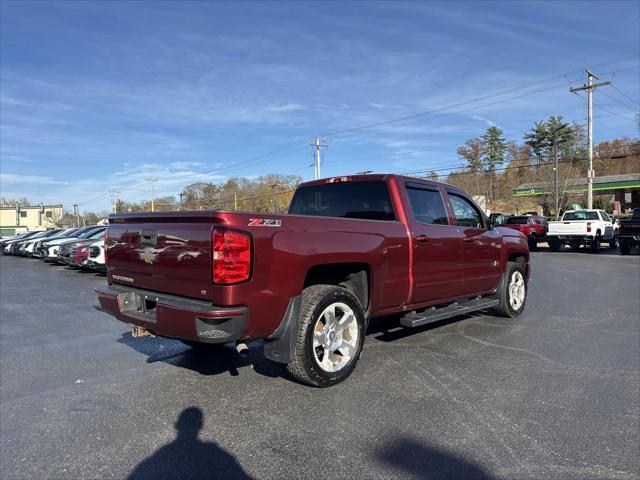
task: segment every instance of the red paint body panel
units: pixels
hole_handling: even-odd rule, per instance
[[[227,212],[183,212],[124,214],[111,216],[107,243],[109,283],[211,302],[214,306],[246,308],[249,312],[242,338],[263,338],[273,333],[282,320],[291,298],[301,294],[306,276],[311,268],[321,265],[355,263],[367,265],[370,282],[370,316],[376,316],[400,312],[457,298],[470,293],[479,294],[496,288],[510,254],[517,253],[528,257],[526,239],[515,231],[503,228],[474,231],[457,226],[447,198],[447,189],[462,194],[458,189],[425,180],[391,175],[364,175],[349,177],[352,182],[384,180],[388,186],[396,217],[395,221],[306,216]],[[228,228],[248,233],[251,237],[252,255],[251,278],[246,282],[225,286],[212,284],[212,261],[211,234],[213,228]],[[428,225],[415,223],[404,185],[408,181],[421,183],[440,190],[452,225]],[[178,331],[188,339],[195,339],[195,330],[183,314],[165,309],[158,319],[158,325],[162,322],[184,322],[183,327],[172,327],[172,337]],[[144,232],[157,232],[154,246],[142,246]],[[103,294],[100,302],[110,306],[107,310],[122,321],[130,321],[114,313],[112,301]],[[429,236],[429,241],[423,244],[416,240],[421,235]],[[301,186],[321,184],[327,180],[318,180]],[[266,218],[269,222],[255,222]]]

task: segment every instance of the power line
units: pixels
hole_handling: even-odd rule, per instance
[[[635,104],[633,105],[640,105],[640,101],[639,99],[635,99],[628,95],[623,91],[619,89],[616,85],[612,85],[612,88],[617,91],[617,92],[630,100]]]
[[[396,123],[403,120],[420,116],[423,116],[445,110],[448,110],[451,106],[443,107],[427,112],[384,122],[377,122],[379,123],[348,130],[358,130],[358,133],[348,134],[334,134],[333,139],[337,141],[358,136],[372,134],[391,129],[418,124],[429,121],[456,115],[470,111],[475,110],[521,98],[554,89],[565,84],[562,83],[523,94],[475,106],[468,107],[463,109],[408,122]],[[452,106],[462,106],[463,104],[476,103],[477,100],[466,102],[461,102]],[[377,130],[363,131],[359,131],[373,128]],[[380,126],[386,126],[386,128],[376,128]],[[487,96],[481,98],[487,98]]]
[[[434,170],[436,172],[441,171],[449,171],[450,174],[457,175],[476,175],[479,173],[466,170],[456,172],[451,170],[458,168],[466,169],[468,165],[461,165],[453,167],[446,167],[439,169],[426,169],[397,172],[395,173],[399,175],[407,175],[423,173],[423,174],[427,174]],[[534,168],[544,166],[555,165],[555,162],[551,161],[552,162],[546,162],[533,164],[517,165],[509,165],[502,167],[496,168],[495,171],[505,171],[511,169]],[[585,163],[588,157],[575,159],[575,154],[571,159],[558,161],[558,164],[573,163]],[[617,156],[614,158],[598,158],[599,161],[606,160],[616,161],[625,159],[633,155],[625,155],[623,156]]]
[[[433,110],[429,110],[410,115],[366,125],[339,130],[332,131],[321,134],[320,136],[329,137],[354,131],[358,131],[384,125],[431,114],[471,103],[479,102],[491,98],[502,96],[511,93],[529,88],[533,86],[543,84],[582,70],[577,69],[571,71],[556,75],[528,84],[524,86],[511,88],[472,99],[459,102]],[[593,65],[596,66],[604,66],[621,62],[627,60],[637,58],[634,56],[628,56],[615,60],[603,62]]]
[[[610,95],[605,92],[601,92],[601,94],[612,100],[625,107],[636,108],[635,106],[631,105],[627,102],[619,99]],[[612,87],[614,86],[612,85],[611,85]]]

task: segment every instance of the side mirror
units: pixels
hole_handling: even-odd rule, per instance
[[[490,228],[497,227],[495,226],[500,226],[504,224],[504,217],[501,215],[500,215],[493,217],[489,222]]]

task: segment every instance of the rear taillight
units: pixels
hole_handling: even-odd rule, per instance
[[[212,262],[213,283],[220,284],[232,284],[248,280],[250,276],[251,256],[251,240],[249,235],[238,232],[226,230],[214,230],[212,234],[213,257]]]
[[[591,232],[591,222],[587,222],[587,232]]]
[[[109,233],[109,229],[107,228],[104,235],[103,239],[104,259],[106,265],[108,262],[108,249]]]

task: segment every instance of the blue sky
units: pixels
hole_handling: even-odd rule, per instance
[[[272,172],[313,177],[310,137],[321,134],[329,146],[324,152],[323,177],[365,170],[402,172],[458,166],[455,150],[468,138],[481,135],[487,125],[499,125],[509,139],[519,140],[532,123],[557,114],[584,123],[587,102],[567,90],[585,80],[581,70],[588,65],[618,87],[595,92],[594,140],[638,135],[633,112],[639,109],[640,2],[279,2],[34,2],[3,0],[0,4],[0,189],[3,197],[29,197],[33,202],[79,203],[81,210],[107,209],[110,205],[109,190],[119,190],[121,199],[138,200],[149,197],[144,177],[156,177],[159,195],[179,193],[184,185],[198,181],[223,181],[232,175],[251,176]],[[367,130],[359,127],[389,121]]]

